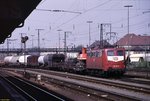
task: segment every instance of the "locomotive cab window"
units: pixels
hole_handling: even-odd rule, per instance
[[[108,56],[114,56],[114,51],[112,50],[108,50],[107,53]]]
[[[117,52],[117,56],[123,56],[124,54],[123,55],[123,50],[118,50]]]

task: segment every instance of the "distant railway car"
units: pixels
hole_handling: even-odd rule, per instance
[[[23,55],[19,57],[19,62],[20,64],[33,67],[38,66],[38,56],[30,55],[24,55],[26,56]]]
[[[87,51],[86,67],[87,70],[90,70],[90,72],[101,74],[101,73],[106,74],[111,74],[115,73],[122,74],[125,72],[125,50],[122,48],[107,48],[103,49],[96,49]]]
[[[63,67],[63,70],[70,71],[76,71],[77,67],[76,69],[77,59],[78,58],[67,58],[66,60],[65,58],[65,63]]]
[[[48,59],[50,60],[48,64],[48,66],[58,69],[62,69],[64,65],[65,59],[65,55],[63,54],[54,54],[50,56],[49,57]]]
[[[76,69],[75,67],[76,71],[84,71],[86,69],[86,65],[87,53],[87,49],[86,48],[82,48],[82,52],[80,53],[79,54],[77,58],[78,62],[76,64]]]
[[[62,68],[64,66],[65,56],[64,54],[46,54],[48,55],[41,56],[38,58],[38,62],[40,67],[47,67],[51,69]]]
[[[39,55],[38,62],[38,63],[40,67],[44,67],[50,65],[52,61],[51,58],[53,55],[54,54],[46,54],[48,55],[40,56]]]
[[[146,61],[150,62],[150,53],[145,53],[147,54],[143,53],[138,53],[140,54],[131,54],[130,57],[131,62],[137,62]]]
[[[27,64],[28,66],[37,67],[38,65],[38,57],[40,56],[32,55],[28,57],[27,60]]]

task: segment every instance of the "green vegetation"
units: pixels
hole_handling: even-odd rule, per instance
[[[127,65],[127,68],[130,69],[135,69],[133,68],[138,69],[150,69],[150,62],[146,61],[140,61],[138,62],[133,62]]]

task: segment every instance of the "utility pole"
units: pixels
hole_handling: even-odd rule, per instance
[[[59,36],[59,40],[58,38],[59,44],[59,52],[60,54],[60,31],[63,31],[60,29],[58,30],[57,30],[59,33],[58,32]]]
[[[146,62],[146,66],[145,64],[146,68],[148,66],[147,63],[147,49],[146,45],[147,47],[149,43],[147,41],[148,37],[147,39],[147,34],[144,34],[145,40],[145,57],[144,61]]]
[[[10,41],[16,41],[18,39],[8,39],[7,37],[7,55],[9,55],[9,54],[10,46],[9,48]],[[14,43],[13,46],[14,48]]]
[[[100,24],[100,48],[103,48],[103,24]]]
[[[9,39],[7,37],[7,55],[9,55]]]
[[[43,48],[45,48],[45,38],[42,38],[43,44]]]
[[[103,48],[104,46],[104,42],[103,44],[104,39],[103,36],[104,34],[103,31],[104,33],[103,29],[104,31],[103,27],[105,26],[109,26],[110,28],[110,34],[111,32],[111,23],[103,23],[101,24],[100,25],[100,48]]]
[[[128,30],[128,36],[129,34],[129,8],[134,6],[131,5],[127,5],[123,7],[127,7],[128,9],[128,15],[127,19],[128,17],[127,23],[128,27],[127,32]],[[130,61],[129,57],[130,55],[129,47],[130,43],[130,38],[128,38],[128,57],[127,55],[128,59],[127,62],[129,65]]]
[[[26,41],[29,39],[28,36],[24,36],[26,37],[22,37],[21,40],[21,41],[24,45],[24,64],[25,66],[24,71],[24,76],[26,72],[26,64],[27,66],[26,62],[27,64],[26,60],[27,62],[26,57]]]
[[[91,32],[91,28],[90,24],[94,22],[92,21],[87,21],[88,24],[89,22],[89,47],[91,43],[91,34],[90,36]]]
[[[36,29],[38,32],[38,50],[40,56],[40,31],[45,30],[43,29]]]
[[[128,28],[128,35],[129,33],[129,8],[134,6],[131,5],[127,5],[123,7],[127,7],[128,9],[128,18],[127,22]]]
[[[32,49],[33,47],[33,39],[34,35],[31,35],[32,39]]]
[[[111,39],[113,44],[114,44],[117,33],[115,32],[106,32],[106,35],[109,35],[109,39],[107,40],[111,41]]]
[[[12,42],[12,46],[14,49],[14,41],[18,40],[16,39],[7,39]]]
[[[68,32],[64,32],[64,54],[66,58],[66,43],[67,45],[66,40],[66,33]]]
[[[20,39],[22,39],[23,35],[22,34],[24,33],[20,33],[21,37]],[[20,46],[22,52],[22,42],[20,40],[21,44],[21,48]]]
[[[67,31],[65,32],[64,33],[64,55],[67,56],[67,34],[72,32]]]

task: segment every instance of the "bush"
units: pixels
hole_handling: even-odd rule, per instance
[[[139,62],[137,67],[140,68],[150,68],[150,62],[144,61],[140,62]]]

